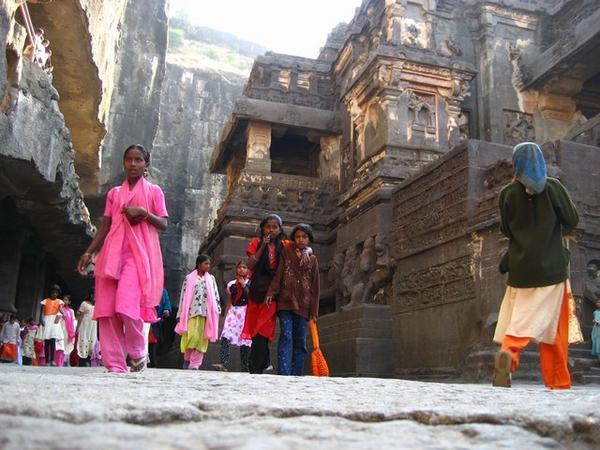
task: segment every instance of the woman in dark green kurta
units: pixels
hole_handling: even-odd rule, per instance
[[[571,383],[567,365],[569,300],[568,272],[569,260],[568,252],[563,245],[563,235],[570,232],[578,224],[578,214],[564,186],[557,179],[546,177],[546,166],[540,147],[533,143],[521,143],[513,151],[513,164],[515,171],[513,182],[501,191],[499,198],[501,230],[509,239],[509,247],[501,265],[502,272],[508,272],[507,287],[500,311],[494,340],[503,345],[496,356],[493,384],[497,386],[510,387],[510,374],[518,367],[520,351],[531,341],[540,342],[540,356],[542,372],[546,386],[553,388],[569,388]]]

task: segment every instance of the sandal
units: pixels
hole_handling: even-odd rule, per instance
[[[494,373],[492,381],[492,385],[498,387],[502,387],[511,388],[511,376],[512,356],[510,352],[506,351],[498,351],[495,356],[495,366]]]
[[[138,359],[131,359],[130,372],[141,372],[146,368],[147,362],[147,358],[148,357],[144,356]]]

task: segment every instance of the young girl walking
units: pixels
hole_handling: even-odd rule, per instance
[[[244,326],[241,337],[252,340],[249,361],[249,372],[260,374],[270,365],[269,344],[274,338],[276,323],[275,315],[276,311],[275,305],[265,303],[267,291],[279,265],[282,249],[292,243],[283,239],[282,220],[277,214],[268,214],[260,223],[260,237],[253,238],[248,246],[246,251],[248,258],[248,267],[251,272],[249,292],[249,299]]]
[[[59,285],[54,285],[50,287],[49,297],[41,301],[42,309],[42,316],[45,364],[51,366],[55,366],[56,343],[63,339],[63,334],[61,324],[62,315],[60,311],[63,305],[63,301],[59,298],[61,291]]]
[[[37,331],[38,325],[34,322],[33,318],[29,318],[21,335],[23,342],[23,365],[37,365],[36,359],[35,348],[35,338]]]
[[[212,365],[219,370],[226,371],[228,370],[230,354],[230,346],[233,345],[240,348],[240,359],[242,372],[249,372],[249,360],[250,348],[252,341],[248,339],[243,339],[241,335],[245,320],[249,291],[248,268],[245,262],[240,260],[236,265],[236,279],[229,282],[226,289],[229,298],[226,307],[227,314],[221,336],[220,364]]]
[[[94,292],[91,290],[87,297],[81,302],[77,315],[77,338],[76,351],[78,358],[77,366],[81,367],[89,367],[91,357],[98,339],[97,326],[97,321],[93,320],[94,315],[95,303]]]
[[[179,308],[177,315],[178,323],[175,330],[181,337],[180,349],[184,355],[184,359],[188,364],[188,369],[198,370],[201,365],[208,346],[209,341],[214,343],[218,338],[218,332],[220,308],[220,302],[218,290],[215,278],[209,273],[210,267],[210,258],[206,255],[199,255],[196,260],[196,269],[186,276],[182,287]]]
[[[308,224],[297,224],[291,232],[291,238],[295,246],[282,249],[281,262],[267,292],[266,304],[270,305],[272,301],[276,299],[280,330],[278,348],[278,374],[283,375],[290,375],[301,376],[304,371],[304,364],[307,353],[306,344],[307,325],[309,320],[316,321],[319,309],[320,285],[319,268],[317,259],[309,247],[310,243],[314,241],[313,229]]]
[[[95,302],[94,317],[98,322],[103,363],[110,372],[127,372],[126,356],[130,356],[132,373],[143,370],[146,365],[146,350],[143,323],[156,321],[155,307],[160,302],[163,288],[163,264],[158,232],[166,229],[168,216],[164,195],[159,186],[152,184],[145,179],[150,162],[150,154],[142,145],[133,145],[124,150],[123,165],[126,177],[122,185],[112,188],[107,195],[106,206],[99,230],[92,242],[79,260],[78,271],[85,276],[85,268],[90,264],[93,252],[99,251],[95,261]]]
[[[63,305],[60,310],[62,316],[61,325],[63,337],[62,342],[58,341],[61,345],[60,350],[57,348],[56,362],[57,366],[61,367],[66,364],[68,367],[70,359],[70,355],[74,348],[75,339],[76,335],[75,331],[76,327],[75,312],[70,308],[71,302],[71,296],[66,294],[63,298]]]

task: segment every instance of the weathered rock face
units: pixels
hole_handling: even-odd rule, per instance
[[[158,130],[153,142],[151,179],[159,184],[165,193],[169,215],[169,228],[161,236],[166,272],[166,286],[173,296],[178,293],[185,274],[193,269],[199,246],[209,230],[224,196],[225,181],[223,176],[209,173],[209,161],[212,148],[217,144],[220,130],[242,90],[244,80],[241,76],[189,68],[168,64],[162,88]]]
[[[100,147],[101,159],[100,182],[102,194],[98,202],[88,198],[92,212],[100,212],[104,201],[104,194],[113,186],[122,182],[122,153],[131,144],[142,144],[150,151],[158,123],[160,98],[165,69],[168,27],[168,19],[166,13],[166,0],[143,0],[127,3],[118,41],[118,50],[115,56],[113,80],[114,86],[106,119],[107,133]]]
[[[0,11],[0,35],[5,46],[7,58],[0,61],[0,84],[4,95],[0,117],[0,226],[2,238],[0,272],[0,310],[15,311],[16,307],[23,316],[33,313],[39,308],[32,302],[41,295],[47,271],[60,271],[74,288],[82,281],[74,276],[73,270],[81,249],[87,245],[93,230],[74,167],[75,152],[72,147],[71,137],[57,103],[58,94],[45,73],[37,66],[19,58],[20,51],[23,47],[25,35],[12,14],[16,8],[8,2]]]
[[[58,2],[43,2],[30,4],[29,9],[34,26],[43,28],[45,32],[44,36],[49,39],[52,52],[52,61],[55,68],[53,75],[53,84],[60,94],[59,105],[72,136],[73,144],[76,151],[75,165],[83,192],[87,196],[96,196],[99,188],[98,179],[100,161],[99,156],[99,145],[106,131],[105,124],[105,110],[111,99],[111,92],[114,87],[113,74],[115,70],[115,55],[118,50],[117,40],[121,37],[119,31],[123,17],[126,0],[117,0],[106,2],[95,0],[70,0]]]

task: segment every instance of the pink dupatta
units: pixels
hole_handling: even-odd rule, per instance
[[[219,321],[213,282],[212,277],[207,271],[204,275],[204,280],[207,292],[207,313],[204,330],[204,338],[212,342],[218,340],[218,323]],[[178,323],[174,331],[181,335],[187,332],[188,327],[189,313],[194,291],[198,278],[197,269],[186,276],[186,285],[182,305],[179,306],[181,311]]]
[[[74,324],[74,313],[72,309],[66,306],[61,307],[61,312],[65,321],[65,324],[68,335],[68,342],[74,342],[76,334]]]
[[[141,307],[152,308],[158,305],[162,295],[164,279],[162,255],[157,230],[147,220],[135,225],[130,224],[122,210],[126,206],[140,206],[149,211],[151,210],[153,185],[142,177],[131,190],[126,179],[117,192],[113,201],[111,215],[112,219],[111,228],[95,261],[95,276],[116,279],[120,277],[123,240],[126,238],[135,262],[142,292]]]

